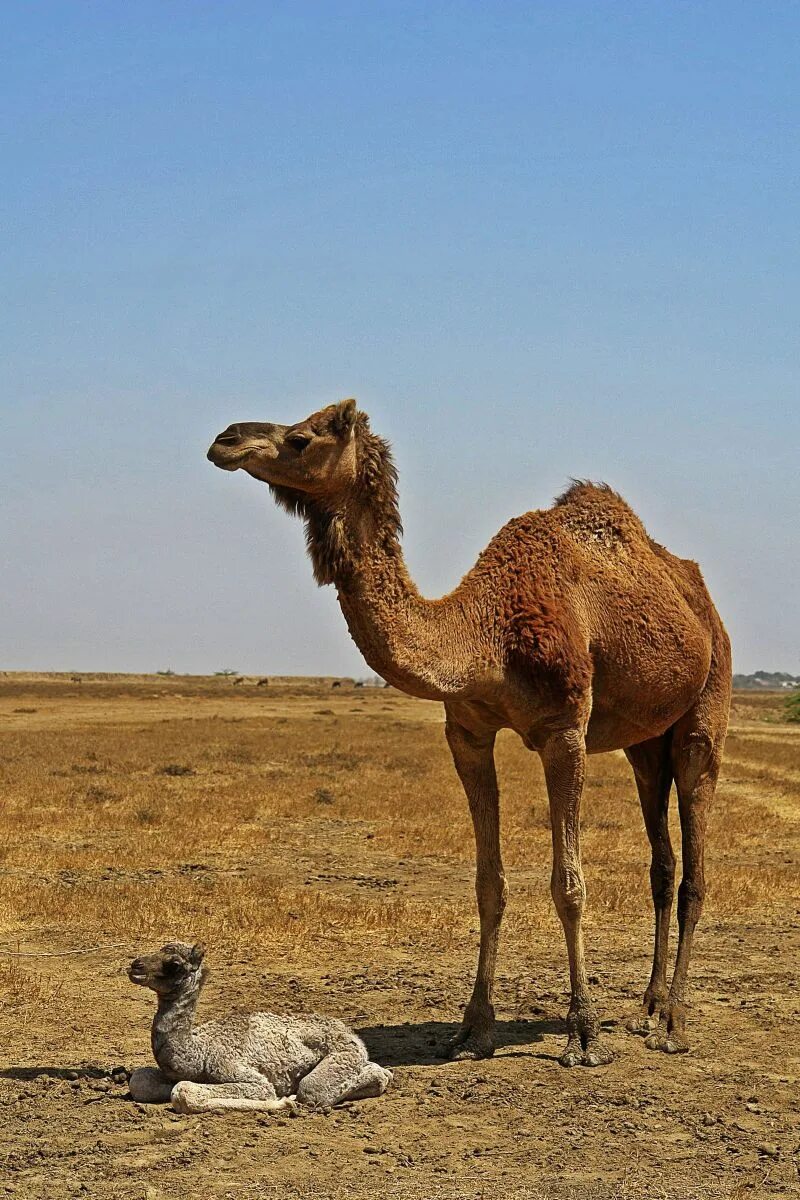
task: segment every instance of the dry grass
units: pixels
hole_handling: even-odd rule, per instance
[[[65,927],[73,938],[129,938],[133,943],[187,927],[217,943],[289,948],[381,937],[389,942],[415,939],[421,927],[442,947],[470,933],[473,912],[431,896],[400,897],[387,890],[344,896],[323,881],[302,879],[324,857],[325,839],[348,843],[350,864],[380,874],[388,861],[472,864],[474,847],[467,809],[435,719],[437,710],[388,692],[330,693],[328,686],[272,687],[268,696],[245,696],[217,684],[183,685],[153,698],[151,680],[66,687],[58,683],[6,687],[0,701],[12,716],[2,747],[3,884],[0,925],[6,940],[34,926]],[[711,835],[710,910],[721,917],[790,903],[792,866],[775,860],[769,850],[786,832],[800,785],[800,739],[787,728],[762,720],[775,715],[758,696],[762,727],[734,727]],[[591,760],[583,813],[584,851],[592,921],[603,915],[649,920],[648,855],[634,788],[625,756],[614,754]],[[508,868],[524,886],[509,919],[521,925],[551,919],[549,893],[550,830],[541,765],[512,734],[498,739],[498,767],[503,789],[503,837]],[[147,720],[141,720],[141,701],[149,702]],[[318,716],[323,699],[332,715]]]

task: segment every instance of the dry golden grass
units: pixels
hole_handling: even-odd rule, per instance
[[[221,945],[246,943],[287,948],[381,938],[389,942],[413,939],[421,928],[442,947],[467,934],[476,922],[472,911],[438,897],[434,886],[403,897],[375,886],[347,896],[323,878],[308,883],[332,842],[343,869],[381,874],[394,862],[472,864],[474,850],[467,808],[440,731],[438,710],[387,691],[331,691],[328,684],[278,685],[257,693],[215,682],[177,681],[154,697],[152,679],[69,684],[59,680],[2,683],[0,701],[8,717],[2,748],[2,886],[0,925],[6,942],[37,927],[63,931],[73,940],[124,939],[139,943],[173,930],[188,929]],[[792,864],[776,861],[769,848],[787,838],[800,781],[800,741],[759,695],[757,707],[748,700],[742,727],[734,726],[710,837],[710,911],[725,916],[790,904]],[[649,920],[648,853],[630,770],[622,754],[591,759],[583,812],[584,852],[592,922],[607,914],[633,921]],[[505,856],[513,880],[524,884],[508,917],[512,927],[552,920],[549,895],[550,830],[541,766],[512,734],[503,734],[498,741]]]

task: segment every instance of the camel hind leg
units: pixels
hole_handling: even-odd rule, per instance
[[[349,1100],[358,1100],[376,1097],[383,1094],[393,1078],[393,1072],[371,1061],[366,1063],[357,1077],[351,1089],[342,1096],[342,1101]]]
[[[715,793],[720,768],[729,712],[731,688],[730,645],[721,624],[715,633],[711,667],[706,685],[696,704],[676,723],[672,730],[671,763],[678,794],[682,847],[682,879],[678,894],[679,941],[675,968],[669,994],[661,1010],[659,1026],[645,1041],[648,1048],[673,1053],[690,1049],[686,1034],[686,985],[694,932],[702,912],[705,893],[704,852],[708,812]]]
[[[667,998],[666,974],[669,933],[674,892],[675,858],[670,840],[668,818],[670,792],[673,780],[671,758],[672,735],[669,730],[665,735],[629,748],[625,752],[634,772],[647,834],[651,848],[650,882],[655,916],[654,955],[650,979],[644,994],[641,1013],[626,1024],[629,1032],[647,1035],[658,1023],[658,1014]]]
[[[327,1109],[346,1100],[363,1099],[383,1094],[392,1078],[392,1073],[367,1059],[366,1049],[358,1042],[351,1046],[327,1055],[300,1082],[297,1089],[297,1101],[312,1108]]]

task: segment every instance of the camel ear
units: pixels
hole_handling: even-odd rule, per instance
[[[357,407],[355,399],[349,398],[335,405],[332,421],[333,431],[344,440],[349,439],[355,424],[357,413]]]
[[[196,967],[200,965],[206,952],[206,947],[204,943],[198,942],[193,946],[189,956],[189,960],[192,965]]]

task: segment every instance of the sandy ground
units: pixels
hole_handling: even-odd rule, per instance
[[[590,970],[615,1060],[608,1068],[563,1070],[556,1061],[565,1039],[566,967],[563,939],[547,902],[547,839],[540,779],[518,746],[504,743],[500,774],[508,786],[511,902],[496,985],[500,1048],[490,1061],[448,1063],[436,1057],[468,997],[477,945],[470,843],[443,746],[438,708],[391,694],[285,683],[261,689],[206,682],[0,677],[2,780],[0,887],[0,1193],[31,1197],[345,1197],[667,1198],[799,1196],[800,1146],[798,1023],[800,728],[781,723],[780,698],[739,697],[712,833],[710,873],[718,879],[696,942],[691,989],[693,1050],[678,1057],[655,1054],[624,1030],[649,974],[650,928],[646,845],[627,767],[616,755],[592,760],[584,851],[592,910],[586,925]],[[130,986],[122,970],[131,956],[169,936],[207,936],[213,974],[202,1003],[209,1016],[232,1006],[329,1012],[355,1023],[376,1060],[396,1070],[386,1096],[321,1114],[274,1118],[249,1113],[188,1117],[130,1101],[124,1071],[149,1060],[150,996]],[[188,761],[185,778],[162,772]]]

